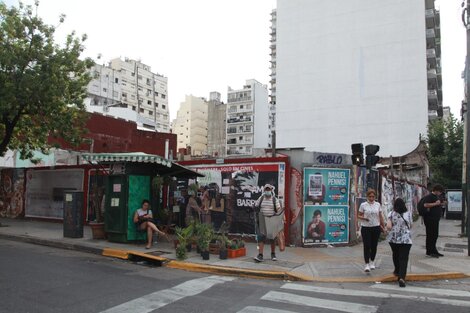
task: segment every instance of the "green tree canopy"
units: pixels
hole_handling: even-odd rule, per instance
[[[428,128],[428,136],[427,140],[430,171],[430,180],[432,184],[440,183],[446,188],[462,188],[462,170],[463,148],[463,123],[458,121],[452,114],[450,118],[445,120],[437,119],[429,123]]]
[[[22,158],[32,158],[34,149],[46,152],[51,146],[48,141],[48,137],[63,139],[71,144],[78,145],[85,130],[86,113],[83,101],[86,94],[86,86],[90,80],[88,69],[94,64],[91,59],[80,60],[80,54],[84,51],[83,42],[87,39],[84,34],[80,39],[73,33],[68,35],[62,47],[54,42],[55,27],[45,24],[37,14],[38,2],[33,6],[26,6],[20,3],[18,8],[10,7],[0,2],[0,157],[9,149],[16,149],[20,151]],[[59,26],[64,20],[64,16],[60,16]]]

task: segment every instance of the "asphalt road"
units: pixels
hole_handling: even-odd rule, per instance
[[[415,313],[439,312],[470,313],[470,280],[458,280],[415,283],[411,282],[404,289],[392,284],[327,284],[301,283],[216,276],[147,266],[90,254],[10,241],[0,240],[0,312],[104,312],[111,313],[134,312],[240,312],[244,313],[333,312],[388,312],[393,313],[409,311]]]

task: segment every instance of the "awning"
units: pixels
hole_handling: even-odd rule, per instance
[[[87,161],[91,163],[95,162],[100,163],[126,162],[131,163],[146,163],[155,164],[157,171],[160,176],[172,176],[184,178],[199,177],[204,177],[204,175],[157,155],[153,155],[139,152],[133,152],[131,153],[82,153],[81,156]]]

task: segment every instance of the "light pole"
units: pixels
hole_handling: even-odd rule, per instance
[[[470,135],[470,111],[468,107],[468,102],[470,94],[470,77],[469,73],[470,69],[470,15],[469,17],[470,9],[470,0],[466,0],[466,6],[465,6],[465,2],[462,2],[462,7],[466,7],[462,10],[462,21],[466,29],[467,53],[466,57],[465,76],[465,82],[466,90],[465,94],[467,105],[467,109],[465,114],[466,132],[466,176],[466,186],[465,190],[466,196],[466,214],[463,216],[466,216],[466,229],[468,249],[468,256],[470,256],[470,234],[469,230],[470,222],[469,206],[470,202],[470,194],[469,190],[470,180],[470,173],[469,169],[470,161],[470,141],[469,143]]]

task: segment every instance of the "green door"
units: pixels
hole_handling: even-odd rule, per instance
[[[127,209],[127,192],[126,175],[111,175],[107,177],[105,204],[105,230],[108,235],[108,240],[116,242],[126,242],[127,224],[127,218],[128,214]]]
[[[128,201],[127,204],[129,215],[128,213],[127,220],[127,240],[146,240],[146,232],[138,232],[136,226],[133,221],[134,214],[137,209],[141,208],[142,201],[145,199],[150,200],[151,193],[151,189],[150,176],[133,175],[129,175]]]

